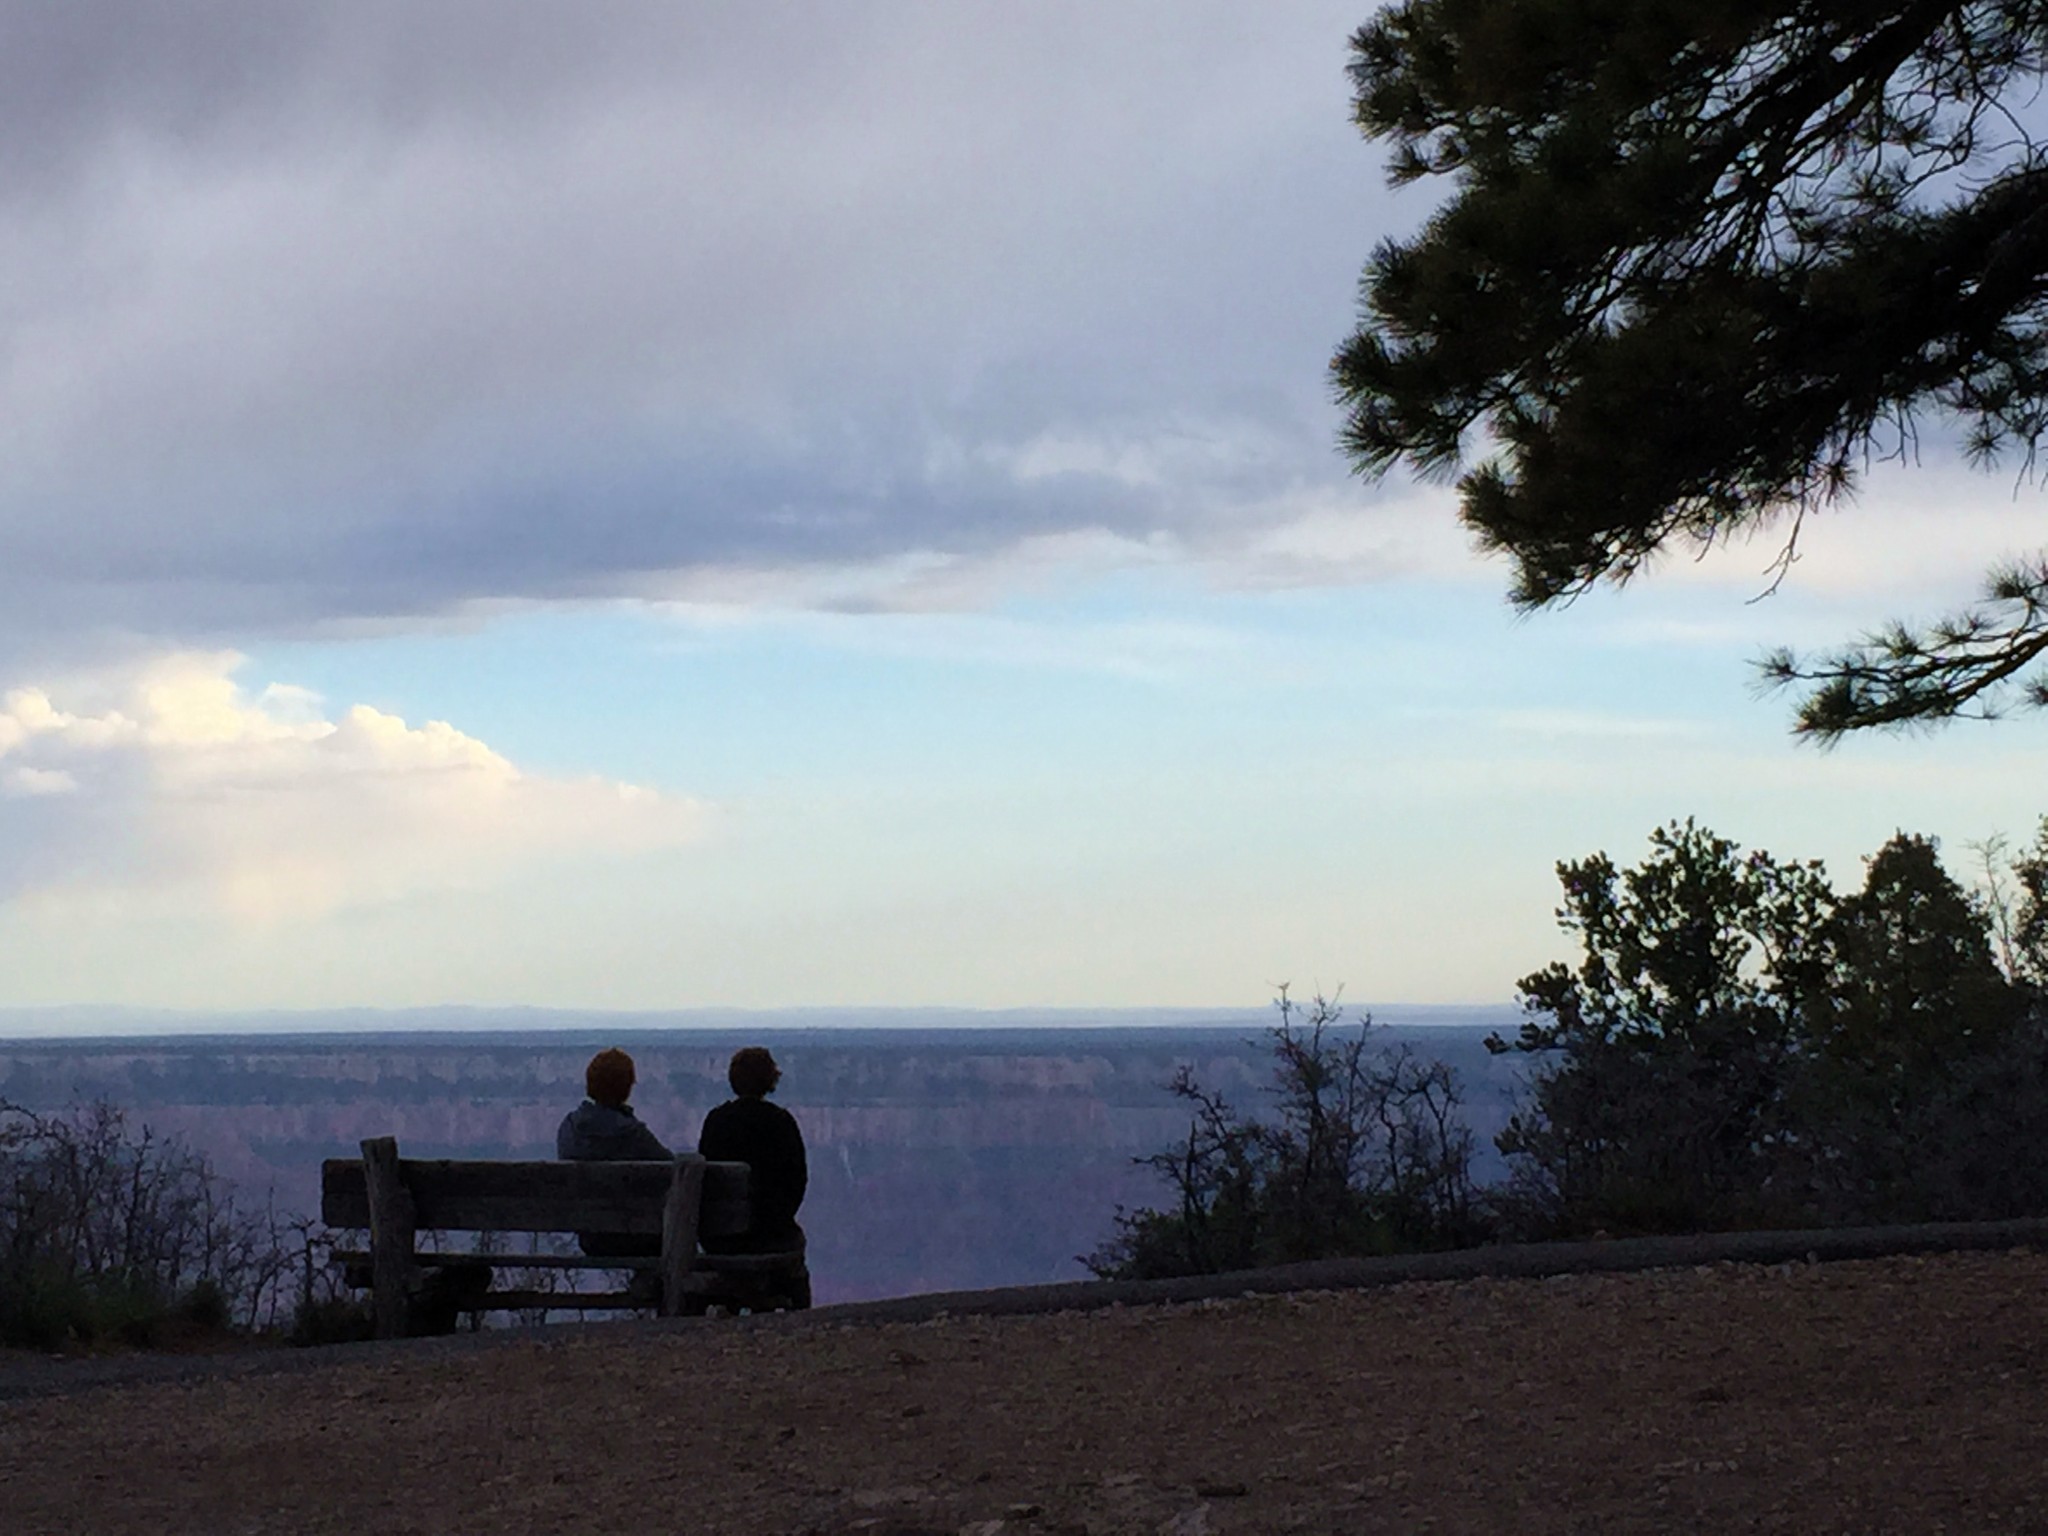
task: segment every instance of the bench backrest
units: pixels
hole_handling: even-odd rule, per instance
[[[664,1206],[674,1173],[673,1163],[660,1161],[568,1162],[399,1159],[397,1170],[413,1202],[414,1225],[421,1230],[552,1232],[580,1231],[660,1235]],[[749,1168],[741,1162],[708,1162],[697,1228],[700,1237],[742,1234],[749,1227]],[[322,1164],[322,1219],[329,1227],[362,1229],[371,1225],[364,1163],[359,1159],[329,1159]]]

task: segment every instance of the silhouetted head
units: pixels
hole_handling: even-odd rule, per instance
[[[612,1048],[601,1051],[592,1058],[586,1070],[586,1091],[590,1099],[601,1106],[620,1107],[626,1103],[636,1082],[635,1064],[629,1054],[620,1049]]]
[[[771,1053],[763,1047],[747,1047],[736,1052],[729,1063],[728,1079],[733,1092],[741,1097],[758,1098],[772,1092],[779,1082],[781,1073]]]

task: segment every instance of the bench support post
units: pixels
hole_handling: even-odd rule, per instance
[[[369,1207],[375,1336],[380,1339],[405,1337],[408,1331],[416,1229],[414,1204],[400,1177],[395,1137],[363,1140],[361,1147]]]
[[[686,1278],[694,1264],[706,1160],[695,1154],[679,1154],[675,1159],[672,1178],[663,1213],[660,1316],[677,1316],[683,1311]]]

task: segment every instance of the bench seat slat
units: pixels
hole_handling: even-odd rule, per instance
[[[519,1311],[539,1308],[553,1311],[650,1309],[653,1304],[645,1297],[636,1298],[615,1292],[581,1294],[564,1291],[534,1291],[492,1292],[458,1309],[466,1312]]]
[[[498,1270],[539,1269],[570,1271],[649,1271],[659,1268],[658,1257],[594,1257],[578,1254],[528,1254],[508,1253],[420,1252],[413,1261],[420,1268],[454,1267],[483,1261]],[[805,1260],[802,1251],[787,1253],[741,1254],[698,1254],[692,1271],[731,1274],[775,1274],[794,1268]],[[369,1250],[337,1249],[330,1254],[330,1262],[337,1266],[366,1265],[372,1260]]]
[[[572,1270],[652,1270],[658,1268],[659,1260],[654,1257],[595,1257],[579,1254],[468,1253],[456,1251],[418,1252],[412,1261],[420,1268],[449,1267],[484,1262],[500,1270],[531,1269]],[[337,1266],[368,1264],[371,1257],[369,1250],[337,1249],[330,1254],[330,1263]]]
[[[635,1297],[623,1292],[578,1293],[570,1291],[502,1290],[491,1292],[459,1305],[457,1310],[469,1313],[542,1309],[550,1311],[601,1310],[606,1311],[648,1309],[653,1305],[647,1297]],[[715,1294],[717,1288],[711,1278],[693,1272],[686,1289],[695,1295]]]
[[[660,1235],[662,1205],[674,1170],[668,1162],[461,1162],[446,1160],[400,1159],[399,1173],[413,1200],[415,1225],[421,1230],[548,1232],[575,1230]],[[714,1237],[745,1232],[749,1219],[747,1166],[743,1163],[707,1163],[699,1232]],[[331,1227],[361,1229],[369,1224],[368,1194],[360,1159],[329,1159],[322,1164],[322,1219]]]

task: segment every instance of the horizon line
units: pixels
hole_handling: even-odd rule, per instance
[[[1248,1027],[1271,1017],[1271,1001],[1256,1005],[1029,1006],[873,1005],[840,1004],[773,1007],[704,1006],[670,1009],[593,1009],[544,1005],[455,1004],[211,1010],[130,1005],[62,1004],[0,1006],[0,1045],[55,1045],[169,1038],[348,1037],[384,1034],[461,1036],[485,1033],[556,1035],[705,1032],[742,1025],[771,1030],[897,1031],[1026,1028],[1054,1030]],[[1345,1003],[1343,1021],[1387,1023],[1382,1014],[1402,1014],[1411,1025],[1427,1025],[1430,1016],[1519,1013],[1518,1004],[1500,1003]],[[86,1033],[43,1033],[51,1026],[92,1018],[115,1027]]]

